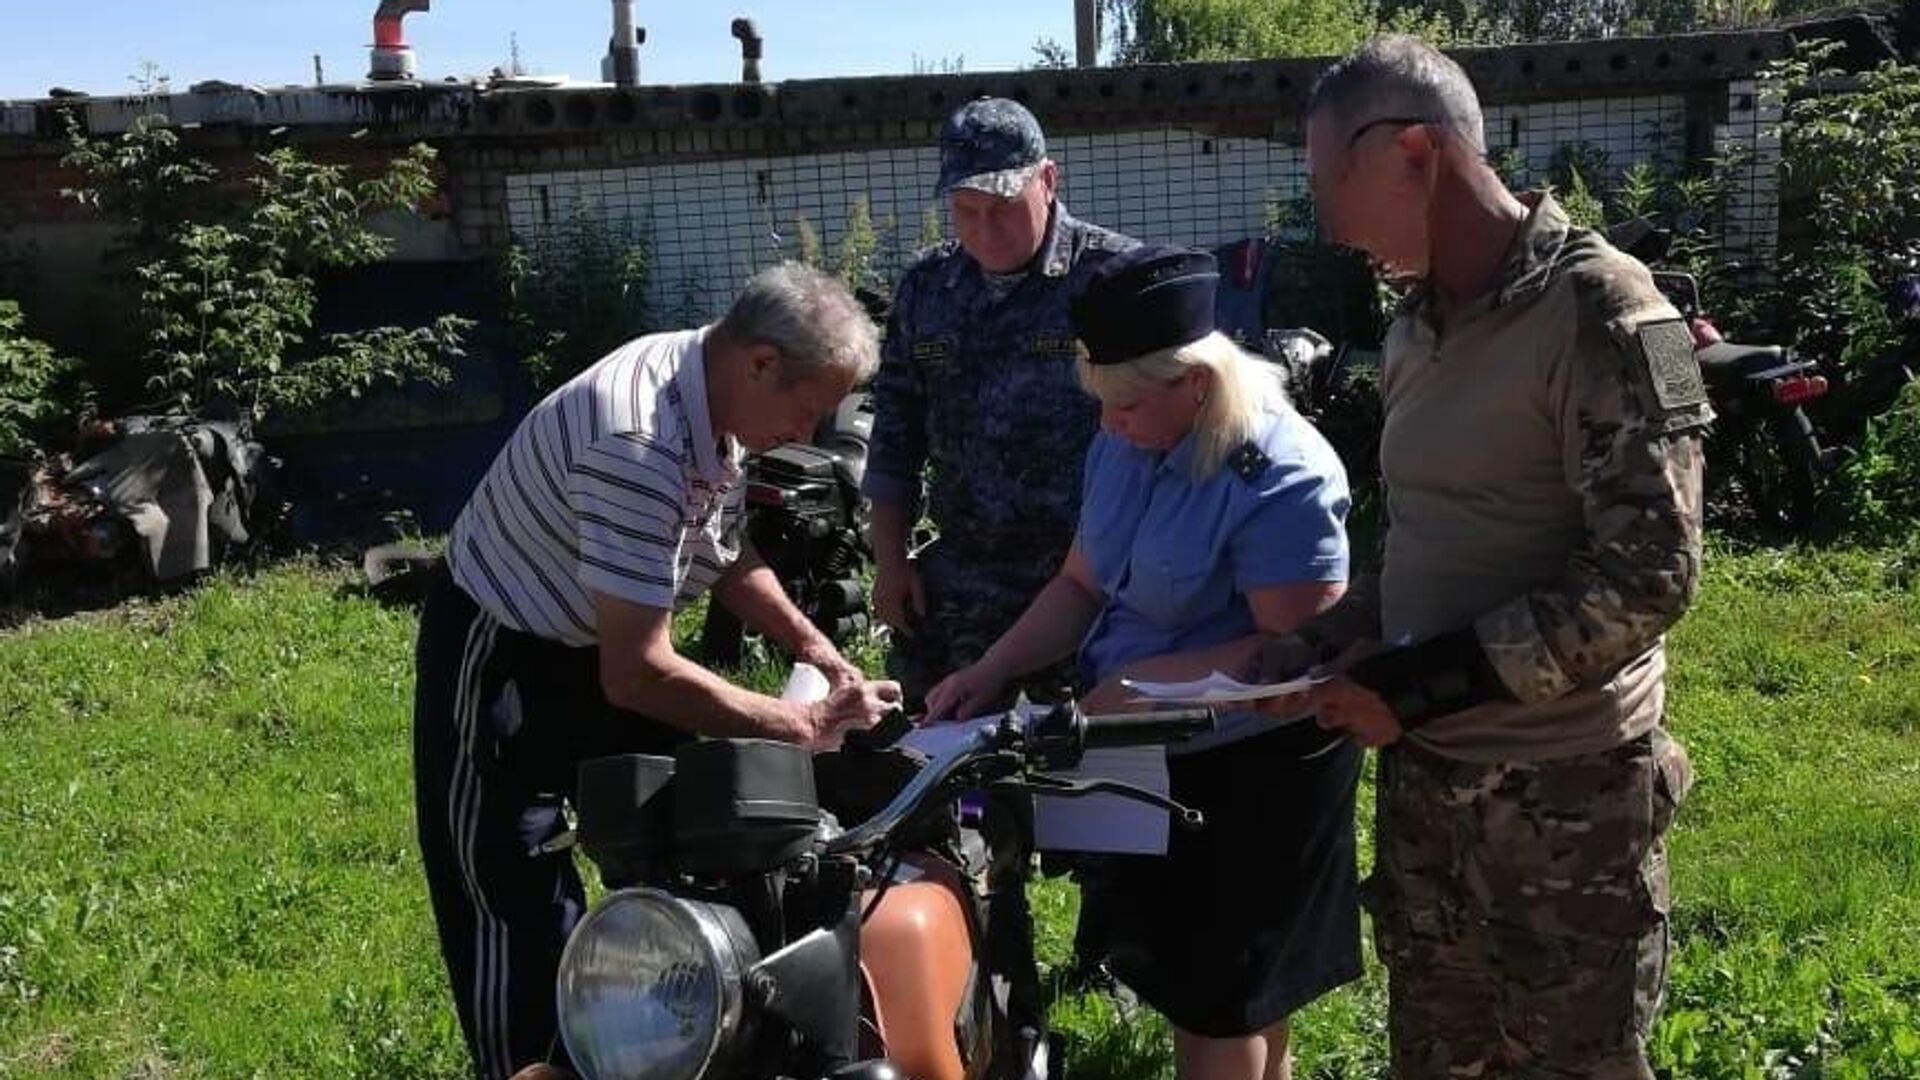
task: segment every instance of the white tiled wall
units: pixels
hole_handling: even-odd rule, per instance
[[[526,173],[507,178],[508,220],[517,238],[537,243],[542,233],[578,213],[646,229],[653,246],[653,305],[679,321],[715,315],[735,286],[760,267],[797,251],[795,224],[803,216],[813,225],[829,258],[837,248],[854,199],[865,194],[880,238],[879,263],[887,272],[898,268],[917,246],[937,171],[937,152],[929,147],[598,170]],[[1217,139],[1176,128],[1057,138],[1049,149],[1062,168],[1063,200],[1081,218],[1156,242],[1214,246],[1263,231],[1270,204],[1304,193],[1303,153],[1297,146],[1257,139]],[[1683,144],[1684,100],[1674,94],[1491,107],[1487,113],[1487,143],[1494,152],[1516,146],[1530,174],[1543,178],[1557,148],[1583,140],[1603,152],[1612,176],[1639,160],[1670,160]],[[1776,144],[1756,164],[1736,206],[1754,249],[1772,252]],[[1750,109],[1716,132],[1725,141],[1756,139],[1765,117]],[[1740,96],[1749,83],[1730,86],[1730,102]]]
[[[1531,177],[1544,178],[1556,152],[1564,145],[1583,141],[1603,154],[1608,164],[1608,177],[1586,177],[1594,186],[1613,179],[1635,162],[1674,156],[1684,143],[1685,100],[1676,94],[1655,96],[1593,99],[1489,107],[1485,114],[1485,135],[1490,152],[1517,148]]]
[[[1732,171],[1736,179],[1726,210],[1729,253],[1754,264],[1770,266],[1777,249],[1779,206],[1777,179],[1782,158],[1780,133],[1781,110],[1778,98],[1767,94],[1755,80],[1738,80],[1728,84],[1727,122],[1714,127],[1715,154],[1740,162]]]

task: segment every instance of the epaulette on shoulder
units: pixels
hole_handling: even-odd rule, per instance
[[[1095,226],[1087,226],[1082,236],[1082,247],[1086,250],[1110,252],[1122,252],[1138,245],[1138,241],[1128,236]]]
[[[1240,445],[1228,458],[1228,465],[1241,480],[1249,484],[1257,483],[1272,465],[1272,460],[1255,441],[1249,440]]]
[[[919,249],[911,256],[908,272],[921,269],[931,264],[945,259],[960,249],[957,240],[947,239]]]

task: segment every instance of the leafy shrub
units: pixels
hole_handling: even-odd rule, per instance
[[[353,180],[346,167],[312,162],[290,148],[257,157],[257,171],[245,181],[251,198],[212,200],[213,169],[186,154],[164,118],[147,115],[112,140],[91,140],[75,129],[66,164],[87,176],[87,184],[69,194],[126,225],[140,289],[147,390],[157,397],[142,407],[259,420],[275,410],[361,396],[373,387],[417,380],[445,382],[470,322],[450,315],[418,329],[388,327],[314,337],[317,271],[371,264],[391,254],[392,241],[368,228],[365,221],[383,211],[416,209],[435,193],[435,151],[421,144],[406,151],[379,176]]]
[[[57,355],[50,346],[26,336],[22,312],[16,302],[0,299],[0,457],[27,457],[46,444],[50,427],[72,412],[71,378],[78,366],[71,360]]]
[[[509,320],[524,367],[537,390],[544,391],[560,385],[620,345],[652,328],[646,297],[651,279],[652,257],[648,231],[643,225],[605,220],[589,210],[581,210],[532,245],[509,247],[503,262]]]
[[[1781,261],[1776,309],[1789,313],[1789,331],[1801,352],[1831,365],[1845,377],[1906,344],[1885,299],[1891,282],[1920,268],[1920,126],[1920,67],[1888,63],[1861,75],[1846,74],[1831,66],[1832,47],[1815,46],[1776,66],[1771,85],[1784,110],[1785,177],[1790,197],[1804,192],[1806,239],[1786,250]],[[1869,421],[1843,393],[1826,402],[1829,426],[1849,433],[1864,428],[1852,459],[1830,486],[1831,523],[1893,536],[1920,524],[1920,402],[1911,386],[1892,411]]]

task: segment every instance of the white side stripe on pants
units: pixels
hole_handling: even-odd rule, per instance
[[[492,912],[479,880],[476,842],[482,809],[481,775],[476,758],[480,747],[481,715],[485,705],[482,682],[494,647],[498,624],[484,612],[475,612],[464,647],[454,709],[458,743],[449,795],[448,818],[454,853],[474,915],[474,978],[470,993],[479,1072],[489,1080],[505,1080],[513,1065],[508,1038],[508,980],[507,925]]]

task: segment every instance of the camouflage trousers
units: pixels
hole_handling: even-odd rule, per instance
[[[1052,576],[1054,567],[1039,563],[993,563],[967,558],[938,540],[917,559],[927,606],[912,635],[892,634],[887,662],[888,676],[900,682],[910,711],[918,711],[926,692],[951,673],[977,662],[1000,636],[1010,629]],[[1008,689],[1006,705],[1022,689],[1035,701],[1053,701],[1073,686],[1077,666],[1070,660],[1029,675]]]
[[[1647,1038],[1663,994],[1668,951],[1668,877],[1663,836],[1692,779],[1685,752],[1662,728],[1609,751],[1546,762],[1485,765],[1448,760],[1404,741],[1381,755],[1377,795],[1376,871],[1364,888],[1380,955],[1389,972],[1389,1033],[1395,1075],[1403,1079],[1512,1077],[1653,1080],[1646,1058]]]

